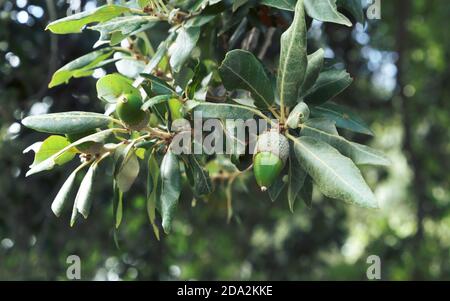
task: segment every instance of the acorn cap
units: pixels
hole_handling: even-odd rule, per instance
[[[255,154],[263,152],[269,152],[275,155],[281,159],[284,165],[289,157],[289,143],[286,137],[275,130],[271,130],[264,133],[259,136],[258,139],[255,150]]]

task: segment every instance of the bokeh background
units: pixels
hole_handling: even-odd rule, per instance
[[[272,203],[266,195],[256,191],[251,177],[245,187],[237,187],[233,194],[234,218],[227,224],[225,201],[219,196],[208,203],[198,202],[193,206],[189,192],[185,192],[178,211],[173,233],[156,241],[146,214],[144,197],[144,176],[126,197],[124,219],[121,227],[114,235],[110,179],[104,176],[96,184],[94,209],[89,219],[70,229],[68,214],[58,219],[51,213],[50,204],[70,169],[61,168],[29,178],[23,177],[32,160],[32,154],[23,155],[22,151],[29,145],[46,137],[21,127],[20,121],[25,115],[74,110],[103,110],[100,102],[95,97],[95,78],[72,80],[69,85],[49,90],[47,86],[51,73],[67,62],[88,52],[98,35],[90,31],[79,35],[57,36],[43,30],[49,21],[67,15],[71,9],[92,9],[105,1],[72,1],[72,7],[64,0],[0,0],[0,280],[66,280],[67,256],[75,254],[81,257],[83,280],[170,280],[174,279],[231,280],[366,280],[367,256],[376,254],[381,258],[382,278],[386,280],[450,280],[450,68],[450,32],[448,28],[450,6],[446,0],[407,0],[381,1],[381,19],[349,29],[344,27],[313,22],[310,32],[311,43],[324,47],[328,57],[341,60],[355,79],[354,84],[335,101],[353,108],[370,124],[375,134],[375,138],[344,133],[349,137],[382,150],[388,154],[393,163],[388,169],[365,168],[364,173],[382,206],[380,210],[372,211],[350,206],[315,194],[312,210],[302,204],[297,204],[295,214],[290,213],[286,199]],[[92,77],[102,76],[103,71],[98,69]]]

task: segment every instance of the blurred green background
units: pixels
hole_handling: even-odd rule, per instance
[[[287,201],[282,199],[273,204],[265,194],[251,190],[255,187],[252,177],[247,181],[247,191],[238,186],[233,193],[234,218],[227,224],[225,200],[220,195],[210,203],[198,202],[193,206],[187,190],[178,211],[173,233],[156,241],[146,214],[144,198],[144,176],[126,197],[124,221],[116,235],[118,248],[114,238],[110,179],[105,177],[96,184],[94,208],[90,218],[70,228],[68,215],[58,219],[51,213],[50,204],[70,169],[62,168],[30,178],[23,177],[32,160],[32,154],[23,155],[22,151],[29,145],[46,137],[21,127],[20,121],[25,115],[73,110],[102,110],[101,103],[95,99],[95,79],[89,78],[71,81],[70,85],[48,90],[49,75],[63,64],[90,51],[97,34],[58,36],[43,31],[49,20],[65,16],[71,8],[65,1],[0,0],[0,280],[66,280],[66,257],[72,254],[80,255],[82,280],[168,280],[177,279],[222,280],[366,280],[367,257],[374,254],[381,258],[382,280],[450,280],[450,100],[450,32],[447,25],[450,17],[450,6],[446,0],[407,0],[381,1],[381,20],[371,21],[363,27],[360,23],[352,29],[314,22],[310,31],[310,40],[326,49],[327,56],[342,60],[356,81],[336,102],[350,106],[368,122],[376,134],[374,138],[345,133],[354,140],[369,144],[386,152],[394,164],[388,169],[363,169],[381,205],[381,210],[366,210],[315,195],[312,209],[297,203],[295,214],[290,213]],[[105,1],[72,1],[72,9],[91,9]],[[93,76],[101,76],[103,71],[99,70]]]

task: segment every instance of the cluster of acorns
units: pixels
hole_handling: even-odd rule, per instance
[[[289,143],[286,137],[276,129],[272,129],[264,133],[259,136],[256,146],[253,165],[255,178],[262,191],[266,191],[275,181],[280,175],[285,166],[289,156]],[[141,96],[136,94],[126,94],[117,101],[116,112],[121,121],[130,129],[139,130],[147,126],[149,119],[148,115],[145,111],[141,110],[142,102]],[[286,123],[288,128],[295,129],[309,118],[309,110],[307,104],[301,103],[293,109]],[[178,98],[173,98],[168,101],[169,110],[172,120],[183,118],[183,104]],[[88,148],[97,148],[96,144],[86,146],[82,145],[81,147]],[[80,134],[75,137],[69,137],[69,139],[74,138],[79,138]]]
[[[253,160],[253,167],[256,180],[262,191],[266,191],[275,181],[280,175],[285,166],[289,156],[289,143],[287,138],[277,129],[273,128],[259,136],[256,145]],[[149,114],[141,109],[142,105],[142,97],[138,94],[129,93],[121,96],[118,100],[116,106],[116,114],[126,127],[132,130],[141,130],[147,127],[151,118]],[[286,123],[288,128],[295,129],[309,118],[309,110],[306,104],[300,103],[291,113]],[[183,103],[177,98],[171,98],[168,102],[169,112],[173,121],[184,117],[183,108]],[[95,154],[100,153],[103,146],[101,143],[91,142],[87,142],[77,146],[79,151],[85,154]],[[95,132],[95,131],[66,135],[70,142],[74,142]]]

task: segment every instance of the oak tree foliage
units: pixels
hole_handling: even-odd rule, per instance
[[[46,28],[53,34],[75,34],[86,31],[98,31],[99,37],[93,51],[63,66],[54,74],[49,87],[68,84],[76,78],[90,77],[97,68],[107,67],[116,70],[97,80],[98,101],[105,105],[105,112],[65,112],[25,117],[22,123],[31,129],[50,134],[48,139],[31,147],[36,154],[27,176],[61,166],[79,156],[81,163],[70,175],[54,199],[52,210],[59,217],[66,208],[72,208],[71,226],[80,214],[86,219],[96,199],[92,188],[102,171],[100,165],[113,166],[111,184],[114,190],[115,226],[121,225],[123,199],[139,177],[146,177],[148,216],[158,239],[160,226],[169,234],[182,190],[189,187],[195,199],[207,199],[216,188],[216,180],[233,182],[256,169],[266,174],[268,169],[249,164],[243,168],[243,162],[252,157],[248,148],[249,140],[238,141],[238,135],[228,127],[227,119],[252,119],[269,121],[269,128],[279,124],[279,135],[288,141],[286,153],[270,155],[279,170],[275,182],[264,187],[272,200],[283,199],[292,211],[297,200],[311,205],[312,184],[325,196],[369,208],[377,208],[375,197],[358,169],[360,165],[388,165],[389,161],[381,152],[353,142],[340,135],[339,128],[371,136],[373,131],[353,112],[332,100],[351,85],[352,79],[347,72],[324,57],[324,50],[307,48],[310,19],[352,27],[351,19],[364,23],[361,2],[346,0],[291,0],[287,1],[255,0],[141,0],[101,6],[94,10],[75,14],[50,23]],[[192,124],[195,113],[201,113],[204,122],[213,118],[221,121],[224,137],[239,143],[231,154],[222,155],[209,153],[179,154],[172,150],[180,131],[177,120],[183,119]],[[156,39],[151,35],[156,28],[166,34]],[[228,195],[229,216],[232,214],[231,203],[232,195]],[[265,145],[258,152],[274,153]],[[246,185],[256,185],[256,181],[245,178]],[[85,178],[78,184],[76,176],[83,173]],[[261,36],[254,39],[255,27]],[[70,198],[72,191],[77,191],[75,199]],[[342,9],[355,15],[345,16]]]

